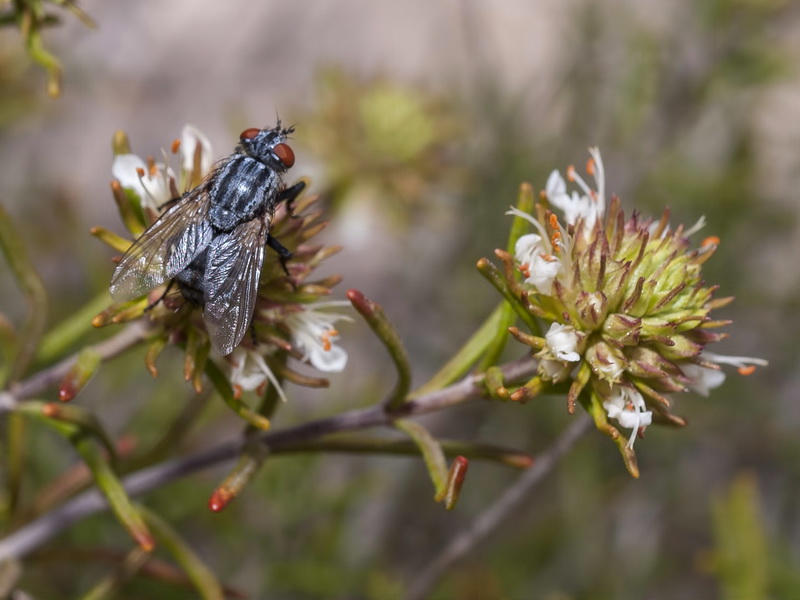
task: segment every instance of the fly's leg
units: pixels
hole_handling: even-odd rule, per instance
[[[300,181],[280,192],[276,195],[276,204],[279,204],[285,201],[287,205],[287,210],[288,214],[295,218],[293,211],[293,203],[300,194],[306,187],[306,181]]]
[[[268,236],[267,245],[275,251],[279,256],[279,260],[284,271],[288,275],[290,275],[286,264],[292,257],[294,255],[273,236]]]
[[[169,282],[163,293],[153,302],[149,304],[144,310],[144,312],[148,312],[154,308],[160,303],[161,303],[170,291],[175,283],[174,279],[169,281]]]
[[[176,196],[158,206],[158,209],[161,214],[170,208],[176,203],[184,197],[180,195],[176,195]]]

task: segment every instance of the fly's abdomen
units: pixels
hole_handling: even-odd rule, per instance
[[[182,295],[187,301],[197,306],[204,306],[204,293],[205,287],[204,282],[208,258],[208,249],[206,248],[184,269],[175,276],[175,280]]]
[[[240,224],[251,220],[274,210],[274,198],[280,186],[280,180],[276,172],[258,160],[242,155],[236,155],[223,166],[222,166],[211,191],[211,205],[209,211],[209,219],[215,228],[222,231],[230,231]]]

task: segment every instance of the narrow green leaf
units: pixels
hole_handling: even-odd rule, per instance
[[[365,297],[360,291],[350,289],[347,293],[348,298],[353,306],[364,318],[373,331],[385,345],[393,361],[398,377],[395,387],[385,402],[387,409],[395,408],[405,401],[409,391],[411,382],[411,369],[407,354],[400,337],[386,316],[381,306]]]
[[[98,583],[88,592],[81,597],[81,600],[112,600],[119,597],[119,593],[124,584],[133,578],[150,558],[151,554],[137,547],[128,553],[124,560],[120,563],[114,573],[109,576]]]
[[[501,308],[501,315],[493,338],[487,347],[486,353],[477,367],[478,372],[484,371],[496,363],[508,340],[507,330],[516,320],[516,315],[513,307],[508,303],[502,303]],[[523,218],[515,217],[512,224],[506,249],[513,257],[517,240],[528,231],[529,223]],[[524,182],[520,187],[517,202],[517,209],[530,214],[534,207],[534,191],[530,184]]]
[[[464,375],[486,350],[492,342],[497,331],[504,319],[504,307],[507,303],[502,303],[497,307],[480,327],[467,341],[451,360],[427,382],[415,390],[410,397],[417,397],[443,388],[457,380]]]
[[[431,478],[434,485],[436,497],[445,492],[448,475],[448,469],[444,453],[441,446],[428,430],[418,423],[404,419],[399,419],[394,422],[395,427],[407,434],[419,447]]]
[[[255,439],[247,443],[235,466],[222,482],[214,491],[209,501],[209,508],[214,512],[220,512],[234,499],[239,496],[243,489],[255,476],[269,453],[269,448],[259,440]]]
[[[223,589],[213,573],[202,561],[199,557],[175,530],[163,519],[152,511],[140,505],[139,509],[150,525],[164,548],[169,551],[193,583],[204,600],[225,600]]]
[[[753,473],[747,472],[738,475],[733,481],[725,498],[716,498],[712,505],[715,545],[713,556],[713,569],[717,576],[722,588],[722,597],[728,600],[748,599],[753,600],[764,600],[770,597],[769,588],[769,574],[770,560],[764,521],[759,503],[757,480]]]
[[[267,430],[270,426],[270,421],[266,418],[255,411],[242,401],[234,396],[233,391],[229,382],[217,365],[212,361],[206,361],[205,368],[205,372],[212,384],[228,406],[238,415],[254,427],[260,430]]]
[[[26,401],[17,408],[18,413],[31,415],[43,420],[71,442],[87,466],[101,492],[106,498],[112,511],[142,550],[149,552],[155,547],[152,535],[131,502],[121,482],[109,464],[95,441],[98,437],[98,431],[102,431],[101,426],[91,427],[91,419],[80,420],[80,411],[77,407],[57,404]],[[77,418],[71,420],[64,418],[67,413]],[[111,446],[104,433],[106,441],[104,445],[107,449]]]
[[[524,323],[534,332],[538,331],[539,326],[534,317],[527,309],[520,298],[510,289],[508,282],[498,268],[487,259],[483,258],[478,261],[477,266],[478,270],[503,296]]]
[[[449,471],[447,481],[443,492],[437,499],[437,501],[442,501],[448,511],[453,510],[459,500],[461,491],[468,469],[469,462],[464,456],[457,456],[454,460]]]
[[[58,399],[63,402],[68,402],[76,397],[94,374],[101,364],[102,356],[97,350],[91,347],[87,347],[80,351],[75,362],[59,384]]]
[[[92,321],[93,317],[110,303],[108,293],[104,291],[91,300],[76,312],[50,330],[42,339],[38,349],[36,357],[38,361],[46,363],[50,362],[61,356],[77,343],[88,333],[93,330]]]
[[[45,327],[48,305],[44,284],[33,266],[17,229],[6,212],[0,204],[0,249],[4,253],[13,274],[20,288],[26,297],[29,305],[29,313],[25,324],[21,329],[17,338],[21,341],[10,375],[11,380],[17,379],[23,375],[34,356]]]

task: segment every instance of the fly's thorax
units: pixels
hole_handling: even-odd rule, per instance
[[[211,223],[217,230],[230,231],[240,224],[274,211],[276,195],[281,187],[281,181],[278,172],[259,160],[242,154],[235,154],[218,172],[210,191],[211,201],[209,216]]]

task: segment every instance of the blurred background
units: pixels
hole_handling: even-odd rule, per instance
[[[282,121],[296,125],[294,177],[311,176],[332,221],[325,241],[345,247],[325,268],[345,276],[336,298],[355,287],[382,304],[407,343],[419,385],[440,368],[497,304],[496,294],[474,269],[476,260],[505,245],[510,219],[504,215],[524,180],[541,190],[551,169],[586,163],[588,145],[601,147],[608,191],[620,195],[626,209],[654,215],[669,205],[673,224],[709,219],[704,235],[719,235],[723,244],[706,268],[706,279],[737,300],[719,316],[735,321],[717,353],[765,357],[771,364],[747,379],[734,374],[708,398],[682,395],[676,411],[690,421],[686,429],[651,428],[636,445],[642,478],[630,479],[613,444],[596,431],[585,437],[511,520],[443,579],[431,598],[485,599],[518,598],[800,598],[800,369],[800,5],[786,0],[445,1],[311,2],[107,2],[84,0],[80,5],[99,25],[92,31],[65,12],[62,24],[44,32],[43,41],[64,63],[63,94],[57,101],[45,96],[45,72],[29,59],[17,29],[0,29],[0,200],[16,221],[50,294],[49,326],[55,326],[108,288],[112,252],[87,233],[96,224],[124,233],[109,190],[112,133],[127,130],[135,153],[158,156],[189,122],[208,134],[217,157],[230,153],[241,129]],[[255,598],[397,598],[426,564],[519,476],[510,467],[473,462],[457,511],[448,514],[434,502],[427,474],[418,458],[285,456],[268,462],[245,494],[219,515],[208,512],[205,500],[226,470],[210,471],[145,496],[144,501],[173,522],[226,584]],[[96,412],[113,433],[132,435],[143,448],[164,434],[164,425],[192,401],[178,350],[161,356],[159,380],[146,378],[140,350],[105,366],[76,401]],[[76,597],[110,569],[109,559],[130,545],[114,518],[104,513],[73,527],[27,563],[22,585],[39,598]],[[351,361],[327,391],[286,386],[291,401],[278,413],[277,428],[373,403],[395,383],[392,367],[362,321],[340,328]],[[507,444],[532,453],[544,450],[569,423],[563,398],[542,397],[524,406],[474,403],[425,421],[441,436]],[[33,427],[26,494],[33,494],[76,461],[61,438]],[[181,454],[240,434],[241,421],[213,397],[181,443]],[[0,266],[0,309],[12,324],[26,317],[25,302],[3,262]],[[192,597],[191,592],[143,578],[125,588],[121,597]],[[88,558],[79,571],[69,562],[82,550]],[[511,342],[507,359],[524,353]],[[109,336],[101,329],[81,343]]]

